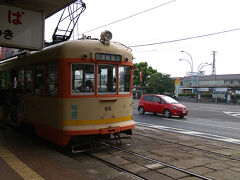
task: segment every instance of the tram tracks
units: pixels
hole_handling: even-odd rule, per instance
[[[116,141],[111,142],[99,139],[96,139],[96,148],[89,152],[85,152],[84,154],[87,158],[91,158],[94,163],[104,164],[105,166],[100,165],[102,168],[95,170],[99,173],[101,173],[101,169],[105,167],[105,172],[113,171],[107,176],[112,177],[118,177],[118,173],[123,177],[128,177],[130,179],[152,179],[151,175],[163,176],[167,179],[178,179],[192,177],[199,179],[222,179],[215,175],[223,171],[217,168],[221,166],[226,168],[226,172],[237,171],[236,167],[238,167],[240,159],[238,146],[231,146],[229,147],[221,143],[212,143],[212,141],[207,141],[199,139],[192,139],[191,137],[185,136],[176,137],[176,134],[158,134],[150,129],[144,129],[145,130],[139,129],[135,129],[134,133],[135,135],[131,142],[125,142],[120,146],[118,146],[120,142]],[[204,172],[198,171],[200,169],[204,169]]]
[[[103,142],[99,142],[99,144],[100,144],[109,148],[110,148],[126,153],[135,157],[136,158],[140,158],[148,161],[153,163],[162,165],[161,169],[162,168],[166,168],[166,167],[183,173],[186,174],[185,177],[194,177],[205,180],[210,180],[211,178],[206,177],[199,174],[194,173],[190,171],[186,170],[183,169],[172,165],[162,161],[148,157],[138,153],[110,144]],[[91,153],[84,153],[88,156],[105,164],[119,171],[128,173],[129,174],[138,179],[147,179],[140,175],[124,168],[120,167],[117,165],[107,161],[105,159],[98,157],[98,156]]]
[[[188,145],[176,142],[171,142],[173,141],[158,138],[154,137],[153,137],[150,135],[145,135],[142,133],[137,133],[136,131],[133,133],[139,136],[150,138],[152,139],[161,141],[177,145],[193,149],[204,152],[205,153],[211,154],[214,155],[221,157],[226,158],[231,160],[240,161],[240,154],[239,157],[233,157],[229,155],[223,154],[216,152],[211,151],[204,149]],[[225,146],[215,145],[211,144],[212,147],[223,148],[236,151],[240,151],[239,149],[232,148]]]
[[[139,180],[147,180],[147,179],[135,173],[128,170],[117,165],[107,161],[102,158],[96,156],[89,153],[87,153],[85,152],[84,154],[89,157],[106,165],[121,172],[122,172],[126,173],[135,178]]]

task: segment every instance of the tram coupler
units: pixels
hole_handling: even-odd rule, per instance
[[[114,136],[113,140],[115,140],[117,145],[121,145],[122,143],[121,138],[119,133],[114,133],[113,136]]]
[[[125,139],[131,139],[129,140],[133,141],[131,137],[132,136],[126,136],[122,137],[121,138],[120,133],[113,133],[112,135],[113,137],[110,136],[109,138],[104,140],[106,142],[107,142],[112,145],[114,144],[117,145],[121,145],[122,144],[122,140]]]

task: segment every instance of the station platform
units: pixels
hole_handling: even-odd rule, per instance
[[[56,151],[55,146],[50,143],[43,140],[35,136],[31,137],[28,133],[27,135],[15,129],[9,127],[5,130],[0,130],[0,180],[20,180],[24,179],[31,180],[41,180],[45,179],[58,180],[63,180],[70,179],[75,180],[84,179],[88,180],[93,179],[85,175],[85,167],[80,164]]]
[[[83,154],[75,155],[73,157],[64,155],[57,150],[56,146],[38,137],[24,134],[23,132],[9,126],[6,130],[0,130],[0,180],[20,180],[24,179],[31,180],[64,180],[69,179],[73,180],[110,179],[120,180],[133,179],[138,179],[108,166],[90,159]],[[240,179],[240,146],[203,138],[196,137],[158,130],[140,126],[137,125],[134,130],[134,134],[131,140],[123,140],[122,147],[157,159],[161,159],[165,162],[201,175],[210,179],[236,180]],[[105,149],[103,150],[94,150],[91,154],[99,157],[103,157],[107,160],[131,171],[139,175],[145,179],[159,179],[168,180],[172,179],[191,180],[200,179],[202,178],[192,177],[184,173],[173,170],[160,164],[147,162],[136,158],[132,158],[128,159],[129,154],[124,156],[122,152]]]

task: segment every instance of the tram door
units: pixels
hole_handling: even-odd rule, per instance
[[[10,108],[10,112],[8,117],[8,121],[11,123],[16,125],[17,121],[17,72],[15,69],[11,69],[1,73],[1,89],[5,89],[5,97],[8,104],[9,102]]]
[[[11,122],[12,123],[15,125],[17,124],[18,114],[18,105],[17,88],[17,78],[18,80],[17,74],[17,70],[13,69],[12,71],[11,69],[10,89],[10,93],[9,91],[10,96],[9,99],[10,97],[11,107],[10,106],[11,110],[10,116]]]

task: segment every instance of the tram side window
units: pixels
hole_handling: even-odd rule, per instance
[[[98,68],[98,92],[101,93],[116,93],[116,67],[112,65],[99,65]]]
[[[32,93],[33,91],[33,73],[32,69],[28,69],[24,72],[26,72],[26,93]]]
[[[18,91],[21,93],[25,92],[24,91],[24,78],[25,80],[24,75],[24,70],[19,70],[18,75]]]
[[[6,85],[5,80],[5,72],[1,72],[0,75],[0,77],[1,89],[5,89],[6,88],[5,83]]]
[[[130,93],[130,77],[131,79],[130,74],[130,67],[119,67],[119,93]]]
[[[58,96],[58,63],[52,63],[47,65],[47,95],[52,96]]]
[[[95,74],[94,65],[86,64],[72,64],[72,93],[77,93],[75,94],[84,93],[94,93],[95,78]]]
[[[12,69],[10,70],[5,72],[6,88],[9,89],[17,88],[17,73],[16,69]]]
[[[10,89],[11,87],[11,82],[10,77],[11,79],[10,71],[6,71],[5,74],[5,75],[6,89]]]
[[[44,66],[42,65],[37,65],[39,66],[36,66],[35,73],[35,77],[34,81],[35,79],[34,83],[35,81],[35,94],[38,95],[43,95],[44,93]]]

